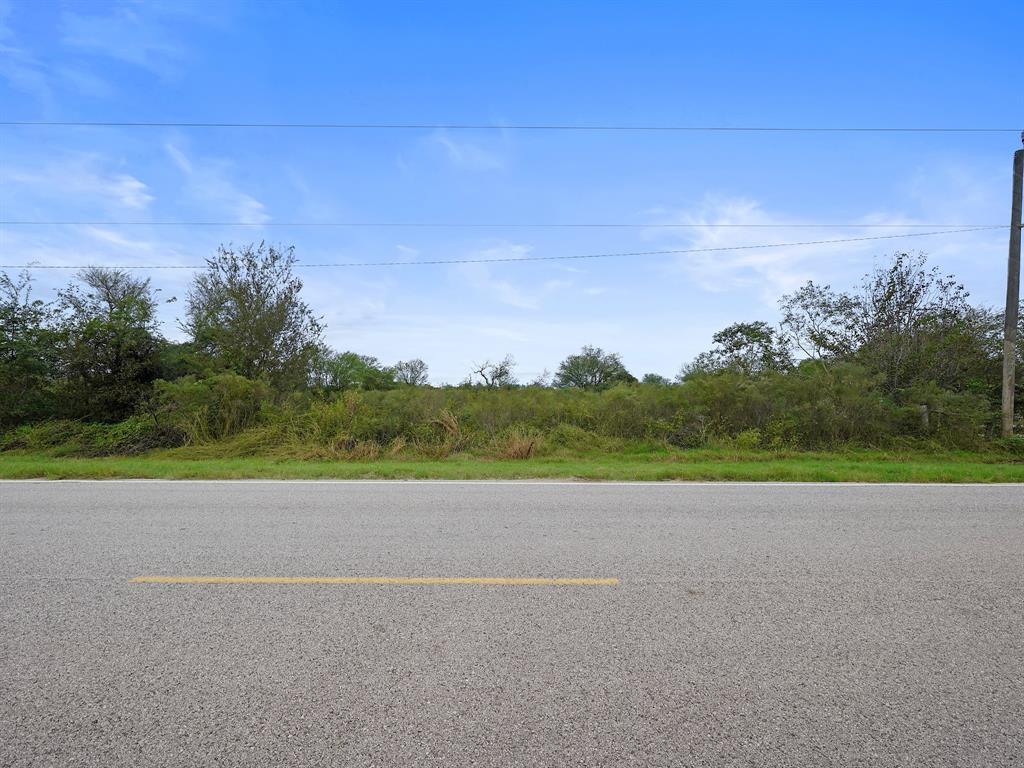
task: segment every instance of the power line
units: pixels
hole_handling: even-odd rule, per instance
[[[299,261],[296,266],[305,268],[397,267],[462,264],[477,264],[594,259],[643,256],[688,254],[835,244],[952,234],[1008,228],[1004,225],[989,225],[989,226],[911,233],[791,242],[681,249],[546,256],[506,257],[480,259],[449,259],[409,261],[362,262],[306,263]],[[82,269],[93,265],[89,264],[71,265],[36,264],[0,264],[0,269]],[[129,270],[184,269],[192,270],[203,269],[205,265],[166,265],[129,265],[109,268]]]
[[[611,228],[646,229],[680,229],[743,228],[762,229],[811,228],[861,228],[865,229],[884,228],[917,229],[1006,227],[1001,225],[966,223],[945,224],[941,223],[705,223],[650,223],[592,222],[381,222],[295,221],[242,222],[220,221],[140,221],[36,220],[0,220],[0,226],[144,226],[167,227],[260,227],[331,228],[401,228],[424,229],[499,228]]]
[[[490,124],[468,123],[364,123],[318,122],[290,123],[139,121],[0,121],[0,127],[88,127],[161,128],[231,128],[362,130],[486,130],[509,131],[587,131],[598,132],[621,131],[644,132],[720,132],[743,133],[759,132],[780,133],[1017,133],[1021,128],[920,126],[891,127],[885,126],[768,126],[682,125],[564,124]]]

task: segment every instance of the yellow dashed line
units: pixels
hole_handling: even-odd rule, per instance
[[[171,584],[321,584],[344,585],[486,585],[509,586],[615,586],[619,584],[619,578],[555,578],[533,577],[298,577],[276,576],[193,576],[155,575],[151,576],[139,576],[132,579],[130,583]]]

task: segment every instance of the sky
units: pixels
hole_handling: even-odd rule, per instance
[[[511,263],[426,265],[417,262],[648,252],[870,237],[916,231],[873,224],[1000,225],[1009,221],[1010,162],[1019,140],[1014,133],[823,133],[515,130],[501,127],[530,124],[690,126],[935,127],[1024,128],[1024,94],[1020,74],[1024,4],[1017,2],[486,2],[78,2],[0,0],[0,121],[475,124],[491,129],[346,130],[267,128],[0,126],[0,220],[44,223],[0,225],[0,264],[153,266],[201,264],[220,244],[258,242],[294,247],[307,301],[324,319],[329,344],[390,362],[417,357],[428,362],[432,383],[459,382],[477,362],[514,355],[520,380],[529,382],[587,343],[620,353],[631,372],[673,376],[733,321],[778,320],[777,298],[811,279],[849,290],[874,264],[899,250],[927,252],[932,263],[960,277],[979,304],[1000,305],[1004,291],[1007,229],[911,238],[740,250]],[[176,319],[187,294],[191,270],[141,270],[161,292],[163,334],[180,340]],[[36,294],[48,299],[75,271],[36,269]],[[311,268],[306,263],[386,262],[402,266]],[[665,224],[772,224],[772,228],[669,227]],[[625,227],[543,227],[566,224],[629,224]]]

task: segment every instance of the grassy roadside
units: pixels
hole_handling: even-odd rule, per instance
[[[53,479],[153,478],[172,479],[523,479],[527,478],[666,481],[673,480],[867,482],[1024,482],[1024,461],[1013,462],[1004,454],[994,454],[855,451],[828,453],[776,453],[765,451],[699,450],[649,454],[604,454],[558,457],[537,457],[526,460],[488,459],[462,455],[440,460],[387,458],[369,461],[337,461],[266,456],[197,459],[183,455],[184,448],[128,457],[120,456],[96,458],[65,457],[18,451],[0,453],[0,479],[48,478]]]

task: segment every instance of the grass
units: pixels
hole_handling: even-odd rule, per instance
[[[646,453],[600,453],[558,456],[536,456],[524,459],[490,459],[461,454],[444,459],[384,458],[369,460],[333,460],[264,456],[194,458],[186,448],[154,451],[138,456],[115,456],[99,458],[64,457],[42,452],[12,451],[0,454],[0,479],[48,478],[53,479],[155,478],[168,479],[527,479],[534,478],[627,481],[715,480],[722,481],[907,482],[1024,482],[1024,461],[999,453],[933,452],[916,451],[896,452],[865,450],[808,453],[726,449],[665,450]]]

